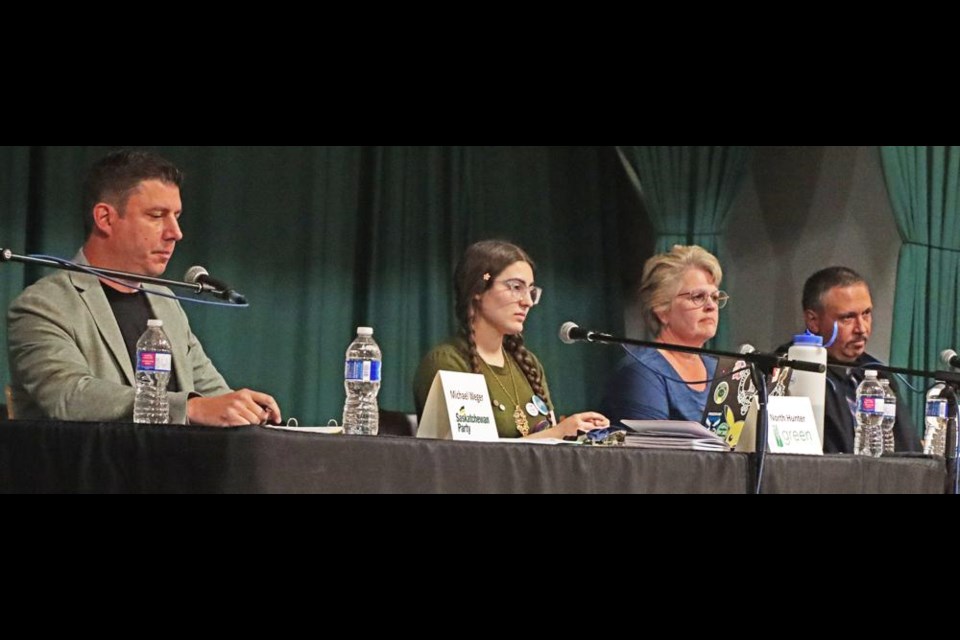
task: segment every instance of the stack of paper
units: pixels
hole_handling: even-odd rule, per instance
[[[622,420],[623,424],[631,430],[626,433],[625,446],[656,448],[682,449],[702,451],[731,451],[725,439],[712,432],[696,422],[688,421],[658,421]]]

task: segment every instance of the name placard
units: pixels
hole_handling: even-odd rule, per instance
[[[809,455],[822,455],[823,451],[814,417],[811,403],[809,397],[769,397],[767,406],[768,416],[768,450],[773,453],[783,453]]]
[[[489,393],[484,376],[479,374],[445,371],[438,371],[431,386],[420,422],[417,437],[422,438],[448,439],[468,441],[498,441],[498,434]]]

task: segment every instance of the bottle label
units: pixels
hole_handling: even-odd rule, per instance
[[[138,351],[137,371],[170,372],[172,367],[172,354],[168,353],[161,353],[145,351]]]
[[[347,381],[381,382],[381,362],[378,360],[347,360],[345,364],[345,372],[344,376]]]
[[[884,411],[884,400],[881,398],[866,396],[868,397],[860,397],[859,400],[858,412],[866,414],[872,414],[883,415]]]
[[[926,410],[925,415],[928,417],[946,419],[947,415],[947,404],[946,400],[937,399],[931,400],[926,403]]]
[[[884,411],[884,415],[889,418],[894,417],[895,419],[896,413],[896,402],[889,402],[885,400]]]

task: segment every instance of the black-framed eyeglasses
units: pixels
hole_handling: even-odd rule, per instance
[[[528,286],[524,281],[516,279],[509,279],[499,283],[505,285],[515,300],[521,300],[528,295],[533,306],[537,305],[540,301],[543,291],[541,287],[535,286]]]
[[[712,293],[708,293],[704,291],[694,291],[692,292],[681,293],[676,297],[687,297],[695,308],[700,308],[704,306],[708,298],[711,299],[718,309],[723,309],[731,297],[725,291],[717,291]]]

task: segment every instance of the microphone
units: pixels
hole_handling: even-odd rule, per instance
[[[585,341],[592,342],[598,337],[613,338],[607,334],[585,330],[572,321],[568,321],[563,324],[559,331],[559,337],[562,342],[566,344],[572,344],[576,341]]]
[[[246,298],[241,294],[237,292],[224,282],[209,275],[208,271],[203,266],[193,266],[185,272],[184,280],[189,283],[203,285],[203,290],[208,291],[214,295],[234,304],[242,305],[247,303]]]
[[[941,352],[940,357],[941,361],[947,366],[953,368],[960,369],[960,356],[958,356],[957,352],[951,349],[947,349]]]
[[[633,345],[648,348],[688,353],[743,359],[767,369],[774,367],[790,366],[795,370],[823,373],[827,368],[824,364],[799,360],[789,360],[787,357],[757,352],[753,346],[748,344],[741,345],[739,353],[664,343],[659,343],[614,336],[605,333],[590,331],[580,327],[575,323],[571,321],[565,323],[560,327],[559,339],[567,345],[579,340],[594,343],[606,343],[624,345]]]

